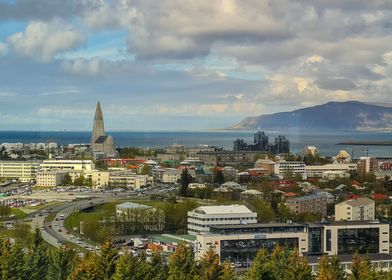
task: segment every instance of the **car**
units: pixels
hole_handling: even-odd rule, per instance
[[[62,230],[60,229],[58,229],[58,232],[62,232]]]
[[[70,234],[70,232],[68,231],[66,231],[66,234]]]
[[[79,240],[78,239],[76,243],[78,244],[81,244],[81,241]]]

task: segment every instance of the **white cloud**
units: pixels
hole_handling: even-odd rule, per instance
[[[21,56],[28,57],[41,62],[49,62],[55,58],[59,54],[81,46],[85,42],[85,38],[83,34],[76,30],[63,24],[61,21],[47,22],[42,22],[34,21],[28,24],[24,32],[15,33],[7,38],[7,40],[10,50]]]
[[[6,44],[2,42],[0,42],[0,56],[6,54],[8,50],[8,48],[7,44]]]

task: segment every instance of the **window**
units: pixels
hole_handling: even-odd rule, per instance
[[[352,254],[357,251],[360,254],[375,253],[379,252],[379,228],[363,228],[361,229],[338,229],[338,254]]]

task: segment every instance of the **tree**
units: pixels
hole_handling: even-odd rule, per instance
[[[100,274],[102,280],[110,280],[113,275],[115,271],[115,266],[116,258],[118,253],[114,246],[113,247],[113,243],[111,239],[108,239],[102,244],[101,249],[101,253],[98,259],[98,263],[97,265],[99,274]]]
[[[222,170],[218,169],[216,169],[214,173],[214,177],[213,182],[216,184],[220,185],[224,183],[225,181],[224,176]]]
[[[11,259],[11,249],[12,251],[11,243],[9,239],[7,239],[3,241],[2,246],[1,265],[1,278],[2,280],[6,280],[12,277],[11,272],[11,264],[12,266]]]
[[[151,263],[149,273],[149,279],[154,280],[166,280],[168,276],[168,273],[166,264],[165,264],[161,255],[158,251],[157,253],[154,253],[151,259]]]
[[[74,265],[75,255],[74,251],[69,248],[64,249],[59,249],[51,252],[49,259],[48,277],[47,275],[48,280],[66,280],[71,273]]]
[[[125,254],[118,259],[116,266],[115,272],[113,276],[113,280],[126,280],[133,279],[135,278],[131,278],[134,276],[137,269],[137,259],[131,255],[129,254]]]
[[[66,173],[63,178],[62,183],[62,185],[67,186],[67,185],[71,185],[72,183],[72,179],[69,173]]]
[[[184,169],[181,175],[180,180],[180,188],[179,192],[180,196],[187,196],[188,194],[188,188],[189,182],[190,184],[192,180],[192,176],[189,173],[187,169]]]
[[[14,280],[27,279],[29,278],[27,274],[26,275],[25,264],[25,253],[24,255],[22,244],[19,242],[21,241],[17,241],[13,244],[10,257],[9,259],[10,261],[10,268],[9,266],[10,275],[5,279]]]
[[[304,280],[312,280],[313,278],[312,272],[311,268],[307,262],[303,257],[299,256],[299,252],[292,252],[286,261],[286,268],[284,271],[284,277],[280,279],[285,280],[299,279]]]
[[[43,276],[47,274],[48,262],[47,247],[41,235],[40,230],[36,227],[33,237],[31,248],[27,255],[27,260],[25,268],[29,275],[29,279],[34,280],[41,280]]]
[[[85,182],[85,177],[82,175],[80,176],[76,178],[75,178],[73,183],[77,186],[83,186]]]
[[[169,267],[168,280],[192,280],[196,277],[195,268],[194,256],[192,248],[184,244],[180,244],[177,248],[176,252],[171,255],[169,259]]]
[[[256,257],[254,258],[252,266],[250,268],[246,274],[244,279],[247,280],[275,280],[274,273],[273,269],[270,262],[270,259],[267,252],[264,248],[261,248],[257,253]]]
[[[379,275],[378,274],[372,266],[369,260],[363,258],[357,254],[353,254],[352,262],[351,273],[348,278],[350,280],[375,280],[379,279]]]
[[[219,279],[223,274],[223,268],[220,264],[219,261],[219,257],[217,256],[213,250],[209,249],[202,257],[199,263],[198,275],[198,279],[205,280],[219,280]]]
[[[230,262],[227,261],[222,264],[223,267],[221,277],[220,275],[219,280],[233,280],[237,279],[236,276],[236,275],[232,267],[231,266]]]
[[[100,280],[103,279],[99,277],[99,275],[94,257],[90,255],[88,255],[80,261],[71,274],[67,279],[68,280]]]
[[[267,222],[274,221],[275,219],[275,214],[270,203],[262,199],[258,199],[255,199],[250,202],[252,205],[255,211],[256,213],[257,211],[257,218],[258,222]]]

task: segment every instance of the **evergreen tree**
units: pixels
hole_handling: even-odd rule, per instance
[[[351,275],[350,273],[348,279],[351,280],[375,280],[379,279],[379,275],[375,269],[372,266],[369,260],[363,258],[357,254],[354,254],[352,260]]]
[[[312,280],[313,278],[312,272],[311,268],[307,262],[303,257],[299,256],[298,252],[294,252],[289,255],[289,257],[286,263],[286,268],[284,271],[284,277],[280,279],[285,280],[299,279],[304,280]]]
[[[223,173],[221,170],[217,169],[214,173],[214,176],[213,183],[220,185],[224,183],[225,181]]]
[[[191,183],[192,179],[192,178],[187,169],[184,169],[181,175],[180,180],[180,188],[179,195],[182,196],[187,196],[188,194],[188,185]]]
[[[219,276],[219,280],[237,280],[236,275],[230,263],[226,261],[222,264],[223,268],[222,269],[222,273],[220,277]]]
[[[176,252],[171,255],[169,259],[169,267],[168,280],[193,280],[196,275],[195,270],[195,266],[193,250],[189,247],[184,244],[180,244],[177,248]]]
[[[29,275],[27,275],[25,268],[25,256],[22,245],[19,241],[18,241],[13,244],[10,257],[9,259],[10,261],[10,276],[6,279],[13,280],[29,279]]]
[[[113,275],[115,271],[115,264],[118,252],[113,245],[112,239],[108,239],[102,244],[101,249],[101,253],[98,259],[98,271],[100,274],[102,279],[105,280],[110,280]]]
[[[206,253],[201,259],[199,263],[198,278],[198,279],[205,280],[219,280],[223,273],[223,268],[220,264],[218,255],[214,254],[216,253],[210,249]]]
[[[271,264],[270,259],[267,252],[264,248],[261,248],[258,252],[254,260],[252,265],[246,274],[244,279],[247,280],[275,280],[273,268]]]
[[[51,252],[49,259],[49,264],[47,280],[66,280],[71,273],[74,266],[75,258],[75,254],[73,250],[69,248],[65,249],[59,249]]]
[[[93,256],[89,255],[81,259],[81,260],[73,270],[71,274],[67,279],[68,280],[100,280],[99,274],[97,270],[96,262]]]
[[[1,266],[1,279],[4,280],[8,280],[10,277],[11,279],[11,254],[12,250],[11,243],[9,239],[3,240],[2,247]]]
[[[41,280],[47,273],[49,260],[48,259],[47,251],[47,247],[41,235],[40,230],[36,228],[33,236],[33,240],[31,248],[27,255],[27,259],[25,268],[29,276],[29,280]]]
[[[137,269],[137,260],[136,258],[129,254],[125,254],[119,258],[116,264],[116,267],[115,272],[113,276],[113,280],[134,280],[135,273]]]
[[[151,262],[149,276],[151,280],[166,280],[168,276],[167,266],[165,265],[162,257],[160,253],[158,252],[159,253],[154,253],[151,259]]]

